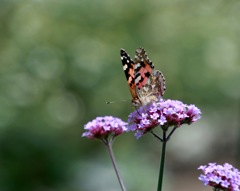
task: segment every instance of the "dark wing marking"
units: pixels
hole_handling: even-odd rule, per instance
[[[137,99],[136,87],[135,83],[134,66],[135,65],[131,58],[130,57],[124,49],[121,49],[120,53],[121,57],[121,61],[122,61],[123,68],[127,81],[129,85],[130,91],[132,95],[133,99]]]
[[[135,61],[134,59],[135,66],[134,70],[135,74],[135,82],[136,86],[140,89],[147,83],[148,79],[150,76],[154,68],[154,66],[150,59],[148,57],[145,50],[143,48],[139,48],[136,50]]]

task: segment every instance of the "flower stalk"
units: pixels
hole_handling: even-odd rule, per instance
[[[165,161],[166,145],[167,142],[166,131],[163,131],[162,146],[161,158],[160,165],[159,177],[158,182],[158,186],[157,191],[161,191],[162,189],[163,177],[164,167]]]
[[[125,187],[123,183],[123,180],[122,179],[119,171],[117,165],[113,151],[112,147],[113,143],[112,145],[113,142],[111,141],[106,144],[107,146],[108,151],[113,165],[114,169],[118,179],[118,181],[120,185],[122,191],[126,191]]]
[[[113,143],[117,135],[118,136],[122,134],[122,133],[126,132],[127,128],[126,127],[127,123],[118,118],[110,116],[107,116],[103,117],[98,117],[95,119],[87,123],[84,127],[86,131],[81,135],[90,139],[96,139],[100,140],[106,145],[116,174],[122,191],[126,191],[126,190],[119,172],[116,162],[112,147]]]
[[[157,102],[150,103],[150,104],[142,106],[133,112],[129,116],[128,121],[130,125],[128,125],[128,131],[135,131],[135,135],[138,139],[145,134],[149,132],[162,143],[162,147],[160,165],[157,191],[162,191],[163,176],[165,161],[166,146],[167,142],[175,131],[178,128],[184,124],[188,124],[189,125],[195,122],[201,118],[201,112],[194,104],[188,105],[182,102],[177,100],[169,100],[171,99],[165,100],[162,99]],[[161,137],[154,133],[153,131],[155,127],[160,127],[163,132],[163,136]],[[170,127],[173,127],[168,135],[167,132]]]

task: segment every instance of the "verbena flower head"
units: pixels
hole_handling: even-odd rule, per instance
[[[130,125],[128,127],[128,131],[136,131],[135,135],[138,139],[139,138],[144,134],[152,129],[157,126],[161,126],[162,129],[166,130],[171,126],[179,127],[183,124],[190,124],[197,121],[197,120],[201,118],[201,112],[196,106],[192,105],[187,105],[177,100],[169,100],[171,99],[165,100],[161,99],[159,102],[155,102],[151,103],[148,105],[143,106],[131,113],[128,118],[128,121]]]
[[[222,165],[218,165],[215,163],[210,163],[207,165],[201,166],[197,169],[202,170],[203,175],[202,173],[199,177],[199,179],[205,184],[203,185],[208,185],[214,187],[215,189],[227,191],[240,191],[240,174],[239,170],[235,168],[230,164],[226,163]]]
[[[127,123],[118,118],[110,116],[107,116],[103,117],[98,117],[95,119],[89,122],[85,125],[84,124],[84,129],[87,131],[82,134],[82,137],[86,137],[92,139],[97,138],[95,139],[100,139],[106,141],[115,137],[121,134],[127,130],[126,126],[127,124]]]

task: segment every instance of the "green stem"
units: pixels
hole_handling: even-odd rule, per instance
[[[109,141],[107,145],[106,143],[108,150],[109,154],[114,168],[116,174],[120,185],[122,191],[126,191],[125,187],[124,186],[123,182],[118,169],[115,158],[113,153],[112,146],[112,141],[110,141],[110,143]]]
[[[161,191],[162,190],[163,176],[164,168],[165,158],[166,144],[167,142],[166,133],[167,132],[163,131],[163,136],[162,140],[163,138],[162,145],[162,151],[161,156],[160,167],[159,176],[158,183],[158,187],[157,191]]]

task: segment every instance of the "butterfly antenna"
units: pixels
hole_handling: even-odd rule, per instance
[[[119,101],[106,101],[106,104],[111,104],[119,102],[124,102],[129,100],[121,100]]]

